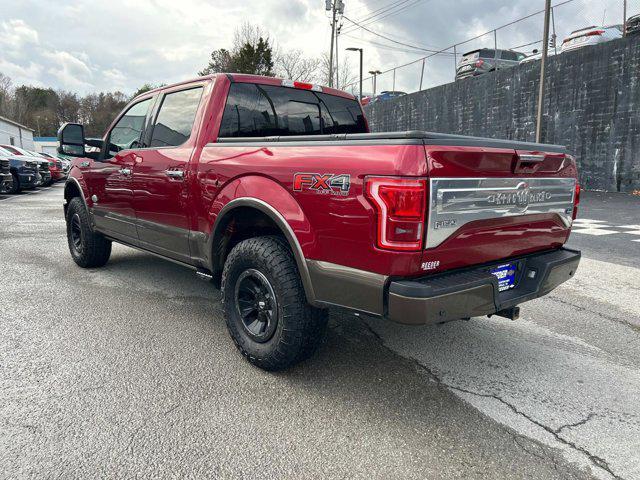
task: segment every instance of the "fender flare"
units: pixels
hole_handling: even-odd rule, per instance
[[[85,196],[83,188],[78,179],[72,176],[68,176],[68,177],[65,183],[64,191],[64,195],[65,201],[67,197],[66,194],[70,184],[74,184],[78,190],[83,203],[88,212],[89,210],[88,205]],[[66,211],[66,207],[69,203],[65,203],[65,213]]]
[[[225,223],[224,219],[229,213],[238,208],[243,207],[254,208],[269,217],[283,233],[291,249],[298,269],[308,302],[314,306],[318,306],[305,255],[299,239],[294,228],[280,211],[287,208],[295,209],[302,224],[302,230],[305,235],[312,238],[313,234],[311,227],[294,197],[287,190],[274,180],[264,177],[240,177],[229,183],[220,191],[212,205],[212,210],[221,209],[216,213],[210,210],[210,215],[214,216],[212,228],[207,242],[207,246],[212,267],[214,259],[213,252],[214,241],[221,233],[221,229]],[[277,202],[270,202],[265,199],[259,198],[261,192],[272,192],[277,191],[284,195],[280,196]],[[233,192],[241,194],[235,198],[230,198],[225,194]],[[220,208],[220,201],[226,197],[230,199]],[[278,209],[277,204],[282,202],[282,209]],[[238,189],[238,184],[242,184],[245,188]],[[269,188],[265,189],[265,182],[268,182]]]

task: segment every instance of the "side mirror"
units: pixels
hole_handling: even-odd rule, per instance
[[[64,123],[57,132],[58,143],[59,141],[58,152],[65,155],[79,157],[85,157],[85,141],[83,125],[76,123]]]

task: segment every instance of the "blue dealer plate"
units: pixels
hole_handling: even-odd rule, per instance
[[[499,289],[500,292],[514,288],[515,284],[516,271],[517,271],[515,264],[505,264],[497,267],[491,270],[490,273],[494,275],[498,279]]]

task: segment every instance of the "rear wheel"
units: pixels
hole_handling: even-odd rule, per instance
[[[66,218],[68,243],[71,255],[76,264],[84,268],[91,268],[104,266],[108,262],[111,251],[111,242],[99,233],[92,231],[90,223],[89,214],[82,200],[78,197],[73,197],[69,203]]]
[[[233,248],[225,263],[222,278],[222,291],[225,319],[231,336],[240,352],[253,364],[265,370],[283,370],[311,356],[321,341],[327,322],[327,312],[308,305],[294,258],[283,240],[277,237],[255,237],[241,242]]]

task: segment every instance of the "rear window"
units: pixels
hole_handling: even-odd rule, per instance
[[[339,133],[367,133],[366,124],[359,104],[356,100],[305,90],[283,87],[245,83],[233,83],[230,88],[222,120],[219,137],[253,137],[328,134]]]
[[[5,145],[3,148],[15,155],[21,155],[23,154],[16,149],[12,147],[8,146]]]
[[[525,57],[521,57],[518,53],[511,51],[502,51],[501,54],[501,58],[505,60],[516,61],[520,60],[520,59]]]
[[[479,53],[480,58],[495,58],[496,54],[496,51],[492,49],[481,49]]]

